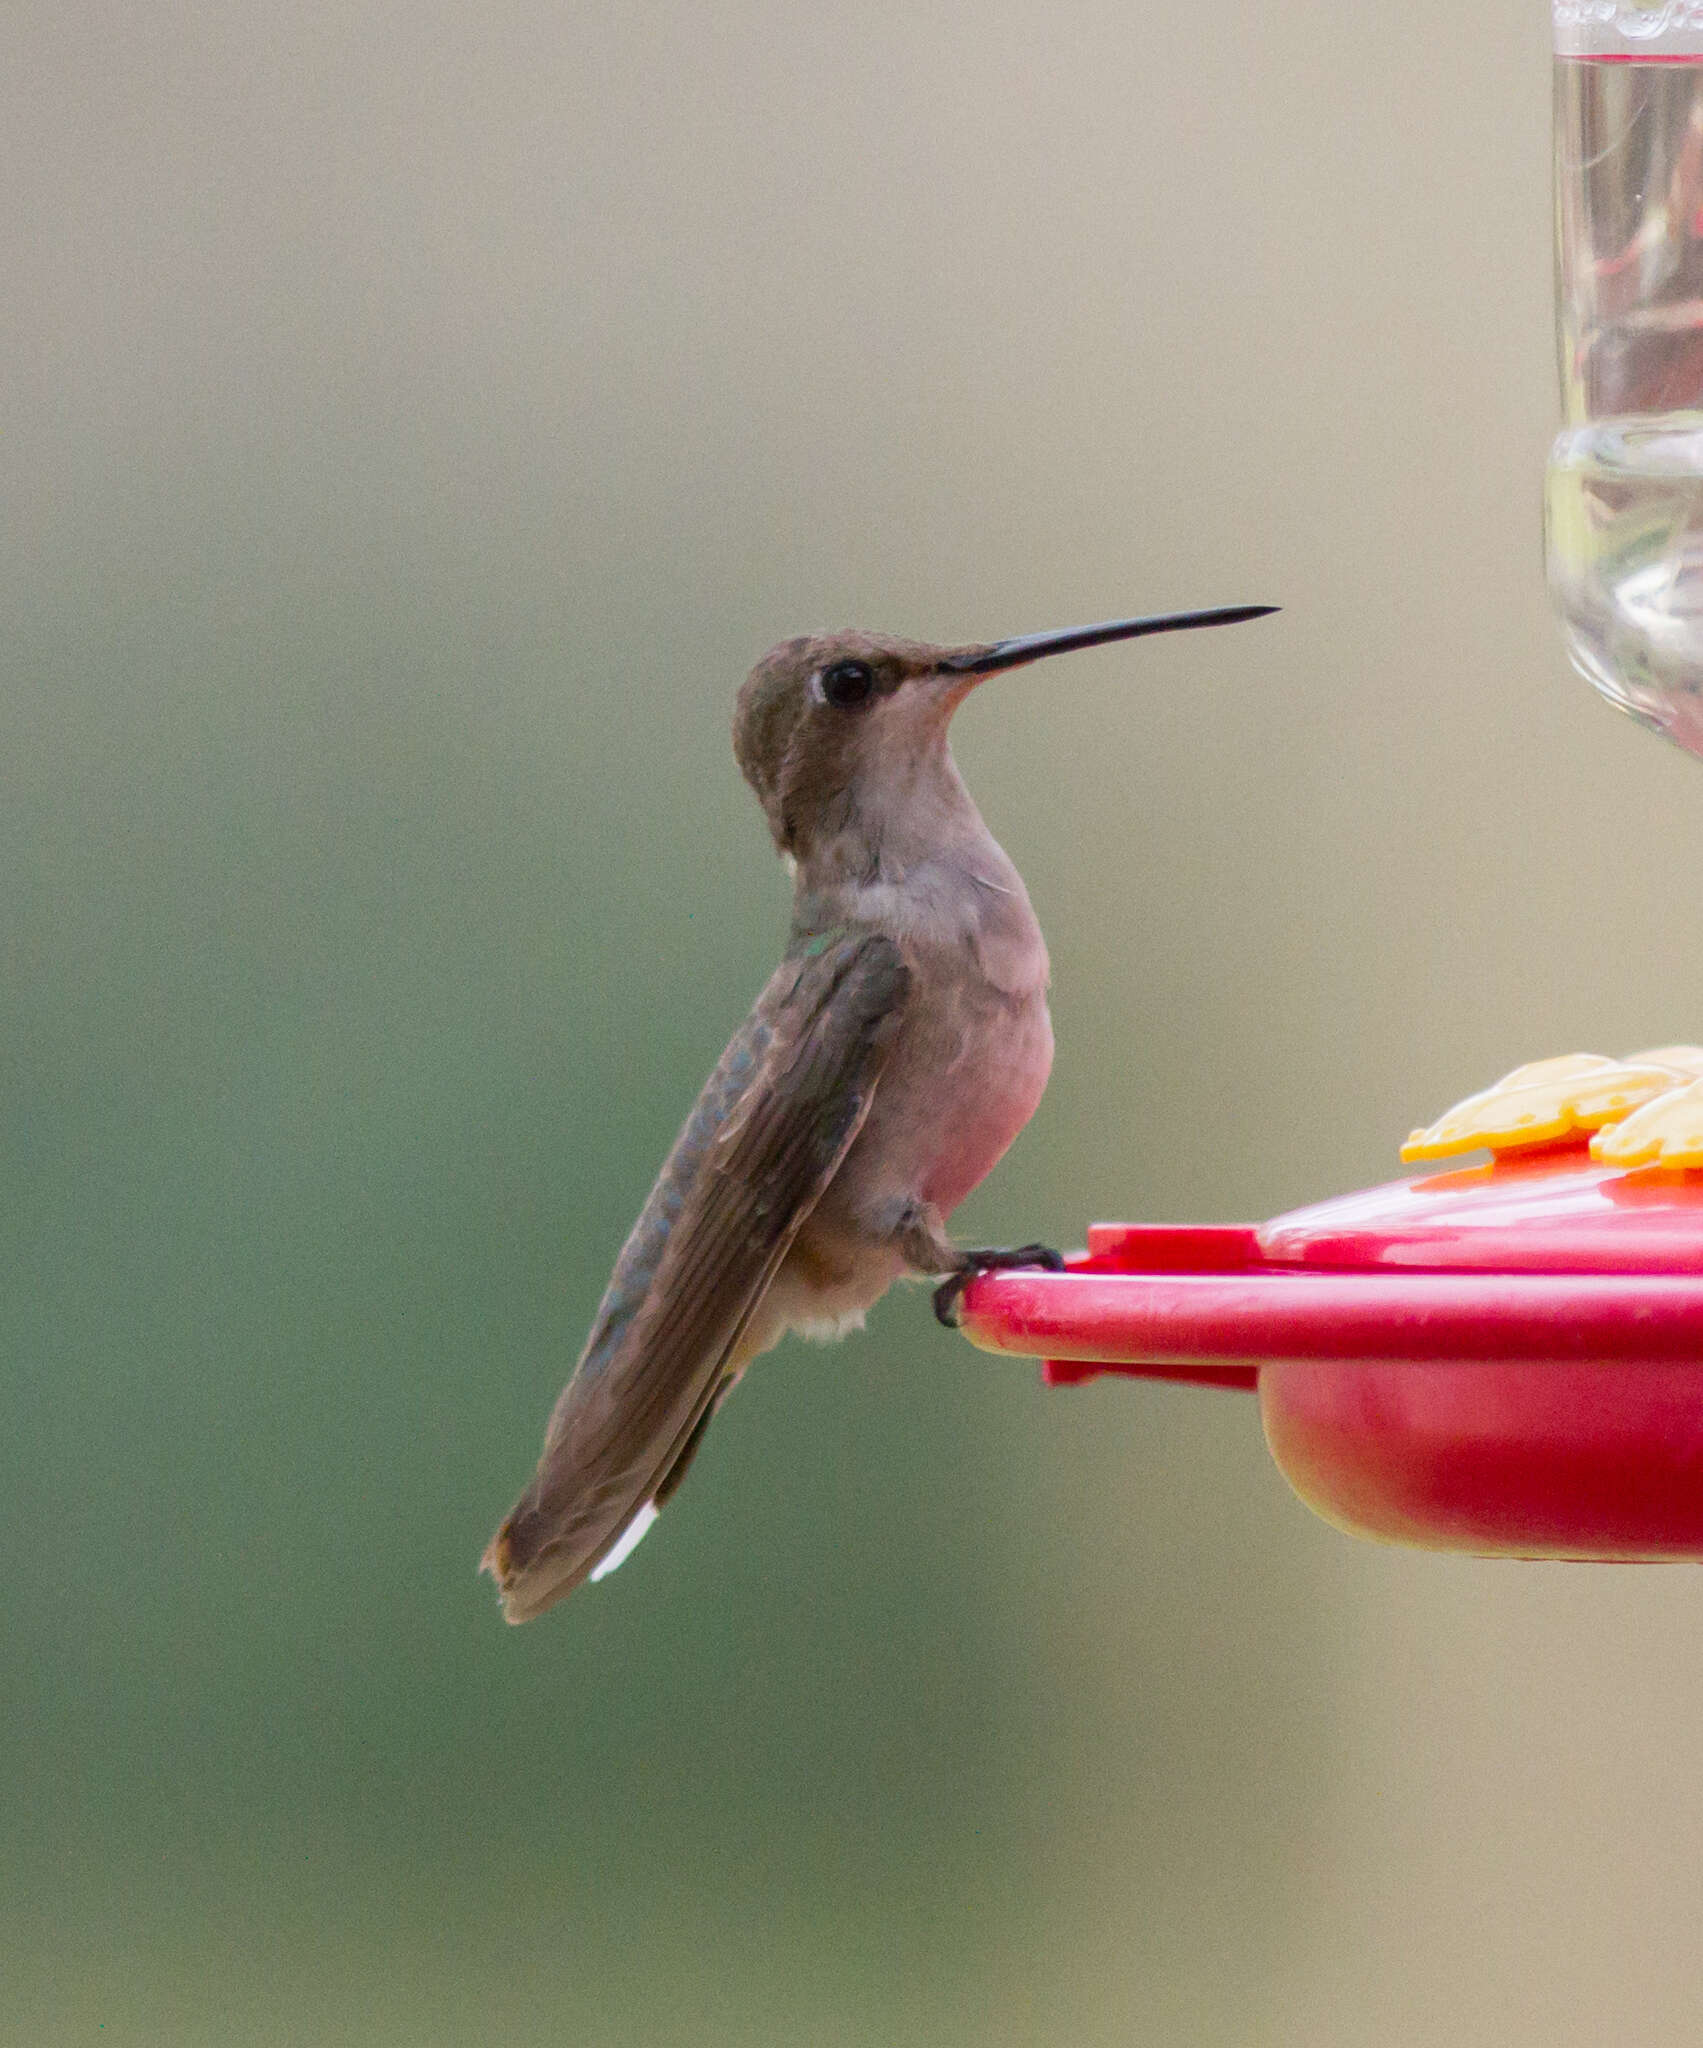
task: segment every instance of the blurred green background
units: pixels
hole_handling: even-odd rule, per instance
[[[738,678],[784,632],[852,623],[947,640],[1211,602],[1281,601],[1269,624],[1082,656],[990,685],[958,721],[958,758],[1049,931],[1060,1058],[1035,1125],[958,1220],[966,1239],[1077,1238],[1090,1217],[1250,1218],[1390,1174],[1407,1126],[1521,1058],[1703,1034],[1703,769],[1602,709],[1565,667],[1541,592],[1538,489],[1553,417],[1544,9],[1049,5],[315,4],[27,5],[7,9],[0,440],[6,669],[0,695],[0,1343],[0,2040],[60,2044],[1142,2044],[1341,2048],[1694,2039],[1703,2020],[1703,1584],[1695,1572],[1491,1565],[1354,1546],[1288,1497],[1242,1398],[1112,1383],[1060,1393],[943,1335],[910,1291],[836,1351],[789,1345],[751,1374],[666,1522],[614,1580],[525,1631],[505,1630],[475,1560],[530,1465],[616,1247],[687,1104],[779,948],[787,891],[727,745]]]

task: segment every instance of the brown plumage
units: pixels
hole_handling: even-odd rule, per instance
[[[1248,606],[949,649],[861,632],[787,641],[762,659],[738,695],[734,751],[797,878],[787,955],[706,1085],[621,1253],[580,1360],[552,1415],[538,1472],[485,1551],[509,1621],[525,1621],[621,1560],[680,1482],[714,1410],[749,1361],[788,1331],[838,1335],[904,1273],[957,1276],[1040,1254],[961,1251],[945,1236],[946,1217],[999,1159],[1037,1105],[1052,1061],[1046,949],[1021,879],[982,821],[950,758],[946,730],[953,711],[983,675],[1077,646],[1258,615]]]

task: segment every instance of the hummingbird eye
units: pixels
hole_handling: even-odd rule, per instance
[[[831,706],[844,709],[855,708],[866,703],[873,694],[875,681],[873,670],[868,662],[853,659],[835,663],[821,672],[820,685],[823,698]]]

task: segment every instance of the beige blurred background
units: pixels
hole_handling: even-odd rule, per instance
[[[1539,481],[1552,423],[1547,26],[1539,0],[1404,9],[926,1],[848,6],[47,5],[7,10],[0,451],[6,670],[0,696],[0,1545],[0,2039],[21,2044],[930,2044],[1410,2048],[1694,2041],[1703,2027],[1703,1581],[1694,1571],[1483,1564],[1358,1547],[1307,1517],[1268,1464],[1246,1399],[1116,1383],[1058,1393],[940,1333],[913,1292],[833,1353],[788,1346],[751,1376],[663,1526],[614,1580],[523,1633],[504,1630],[474,1561],[523,1475],[621,1236],[683,1111],[779,946],[787,896],[727,747],[736,681],[783,632],[848,623],[954,639],[1211,602],[1281,601],[1269,624],[1083,656],[989,686],[959,720],[959,759],[1049,930],[1060,1057],[1036,1124],[959,1219],[967,1238],[1078,1237],[1089,1217],[1251,1218],[1390,1174],[1408,1124],[1522,1058],[1703,1034],[1703,769],[1603,709],[1565,667],[1541,592]]]

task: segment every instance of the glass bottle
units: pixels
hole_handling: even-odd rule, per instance
[[[1558,351],[1564,427],[1552,450],[1546,490],[1546,548],[1550,588],[1574,663],[1612,702],[1703,756],[1703,0],[1553,0]]]

